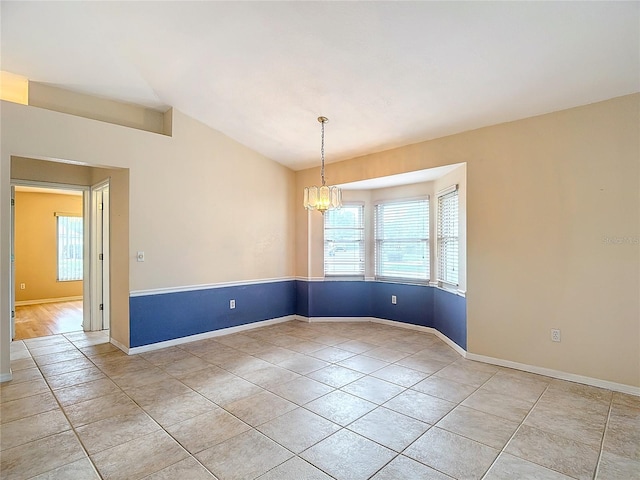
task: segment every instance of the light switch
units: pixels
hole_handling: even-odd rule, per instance
[[[144,262],[145,260],[145,255],[144,251],[138,251],[136,255],[136,258],[138,262]]]

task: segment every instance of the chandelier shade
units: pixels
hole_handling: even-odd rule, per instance
[[[327,186],[324,173],[324,127],[328,119],[322,116],[317,119],[322,124],[321,137],[321,177],[322,183],[320,187],[314,186],[304,188],[304,196],[303,205],[308,210],[317,210],[324,214],[324,211],[338,209],[342,207],[342,193],[340,188],[336,186]]]

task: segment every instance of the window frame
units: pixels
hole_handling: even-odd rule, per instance
[[[374,232],[373,236],[374,250],[374,270],[375,280],[400,283],[417,284],[428,284],[431,276],[431,249],[430,226],[430,195],[425,196],[379,201],[374,204]],[[415,225],[419,228],[423,228],[424,236],[406,236],[402,238],[380,238],[384,226],[380,223],[382,212],[385,206],[399,206],[413,204],[422,207],[424,215],[421,226]],[[420,269],[424,271],[424,275],[389,275],[382,266],[391,260],[383,261],[383,255],[390,253],[383,247],[384,243],[405,244],[404,252],[400,252],[401,256],[395,263],[401,262],[408,248],[410,252],[412,245],[416,247],[419,255],[421,249],[423,253],[423,260]]]
[[[55,212],[54,215],[56,218],[56,282],[83,281],[84,269],[84,220],[82,214]],[[81,228],[78,236],[71,239],[75,240],[80,239],[79,248],[74,249],[74,259],[79,260],[80,268],[79,273],[77,268],[68,269],[67,275],[61,270],[64,253],[64,249],[70,246],[68,242],[61,242],[61,222],[65,219],[74,220],[79,222]],[[78,247],[77,242],[74,246]],[[78,251],[80,256],[77,257]]]
[[[323,273],[325,278],[330,279],[364,279],[366,266],[366,230],[365,207],[364,202],[349,202],[343,204],[340,209],[326,211],[323,216]],[[347,244],[345,248],[348,248],[348,244],[356,245],[355,250],[359,257],[359,261],[345,262],[344,265],[350,265],[357,266],[357,270],[350,272],[341,273],[336,271],[328,272],[328,265],[335,264],[334,262],[328,262],[329,257],[328,252],[329,250],[328,243],[336,240],[328,239],[327,230],[359,231],[358,240],[339,242]],[[358,225],[348,227],[332,226],[327,226],[328,220],[335,215],[342,211],[354,208],[358,210],[358,214],[360,221]]]
[[[460,279],[460,232],[459,225],[460,221],[459,202],[459,185],[455,184],[437,193],[436,240],[435,250],[436,256],[436,262],[437,280],[442,286],[458,287]],[[452,221],[450,218],[452,214],[447,214],[447,222],[445,227],[443,217],[444,213],[444,202],[448,201],[455,198],[455,214]],[[449,249],[451,244],[455,244],[455,252]],[[452,271],[455,272],[455,279],[448,273]],[[455,267],[451,271],[449,263],[455,264]],[[453,208],[448,205],[447,208]]]

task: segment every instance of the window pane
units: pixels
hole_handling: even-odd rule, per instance
[[[380,204],[376,206],[376,278],[406,279],[425,281],[429,281],[429,210],[428,199]]]
[[[58,261],[58,281],[83,280],[83,217],[57,216],[57,223]]]
[[[360,205],[344,205],[340,209],[326,211],[324,215],[324,272],[326,276],[364,276],[364,207]]]
[[[458,285],[459,260],[458,255],[459,234],[458,230],[459,226],[458,215],[458,192],[457,189],[438,198],[438,280],[454,285]]]

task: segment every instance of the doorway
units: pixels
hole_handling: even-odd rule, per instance
[[[108,181],[100,184],[95,189],[83,186],[34,182],[15,181],[12,185],[12,296],[12,335],[15,340],[65,333],[101,330],[109,327],[108,304],[109,269],[99,265],[104,262],[108,265],[108,236],[109,232]]]

